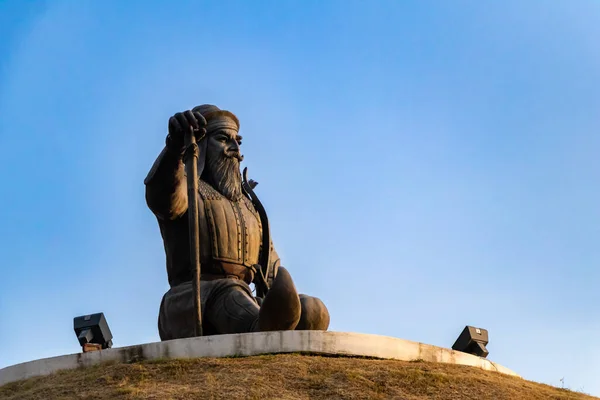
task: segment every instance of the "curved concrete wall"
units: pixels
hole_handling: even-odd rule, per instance
[[[0,385],[19,380],[42,375],[47,375],[60,370],[91,366],[107,361],[128,362],[154,359],[243,356],[278,353],[305,353],[354,356],[361,356],[408,361],[418,360],[466,365],[517,376],[513,371],[480,357],[443,348],[386,336],[352,333],[316,331],[282,331],[209,336],[173,340],[91,352],[74,354],[32,361],[15,365],[0,369]]]

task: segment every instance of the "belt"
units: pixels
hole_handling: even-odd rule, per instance
[[[210,274],[206,273],[208,274],[201,274],[201,275],[200,279],[204,281],[209,281],[221,279],[240,279],[239,276],[230,274]]]
[[[201,271],[201,280],[206,280],[206,281],[219,279],[234,278],[242,280],[249,284],[253,279],[255,271],[254,267],[246,267],[240,264],[234,264],[213,260],[201,264],[202,273]]]

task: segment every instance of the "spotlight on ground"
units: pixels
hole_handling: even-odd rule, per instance
[[[82,347],[84,352],[94,350],[106,349],[112,347],[112,339],[113,337],[103,313],[94,314],[76,317],[74,319],[74,330],[79,342]]]
[[[485,346],[488,344],[488,331],[484,329],[470,326],[466,326],[452,347],[453,350],[464,352],[485,358],[489,353]]]

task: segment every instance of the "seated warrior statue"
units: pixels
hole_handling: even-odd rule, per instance
[[[256,183],[242,178],[240,163],[243,158],[240,151],[239,119],[232,113],[211,105],[203,105],[174,115],[169,121],[165,147],[155,162],[145,180],[147,205],[157,218],[164,244],[168,277],[170,288],[161,300],[158,323],[161,341],[195,336],[194,295],[192,280],[194,268],[190,255],[187,184],[183,158],[185,152],[184,135],[193,129],[200,151],[198,162],[199,179],[198,214],[200,258],[200,294],[203,335],[280,330],[327,330],[329,323],[329,313],[322,301],[314,297],[298,294],[289,272],[282,265],[270,237],[265,239],[266,215],[253,190]],[[258,296],[253,296],[249,283],[254,283]],[[269,265],[260,265],[260,261]]]

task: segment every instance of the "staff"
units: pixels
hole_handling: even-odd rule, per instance
[[[198,179],[201,174],[205,164],[204,159],[206,153],[204,135],[198,140],[203,147],[201,151],[198,145],[194,133],[194,129],[190,126],[184,137],[185,149],[184,160],[187,178],[188,202],[189,233],[190,247],[190,259],[194,274],[192,278],[194,298],[193,296],[195,310],[194,317],[195,336],[202,336],[202,313],[201,308],[200,285],[201,268],[200,259],[199,233],[198,210]]]

